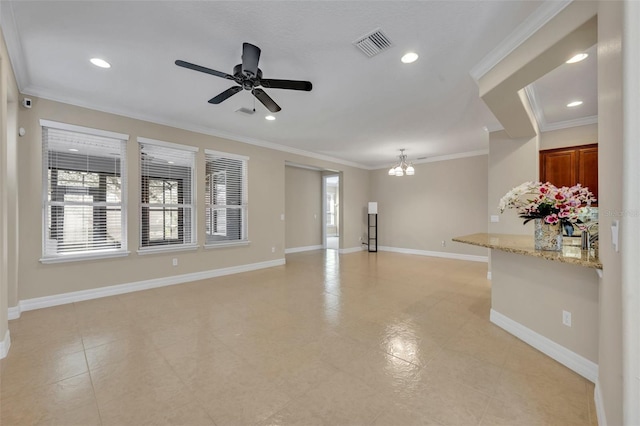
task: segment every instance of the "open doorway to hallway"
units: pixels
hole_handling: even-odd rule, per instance
[[[326,249],[339,250],[339,212],[340,206],[339,183],[339,175],[325,175],[323,178],[323,227],[324,245]]]

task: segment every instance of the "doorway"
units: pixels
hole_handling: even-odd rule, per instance
[[[324,246],[326,249],[339,250],[339,212],[340,206],[339,183],[339,175],[325,175],[323,178],[323,228]]]

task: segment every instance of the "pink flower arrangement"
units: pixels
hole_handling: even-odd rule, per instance
[[[524,219],[525,224],[533,219],[543,219],[546,224],[567,223],[580,223],[579,215],[583,206],[589,206],[596,200],[589,189],[578,184],[571,187],[563,187],[559,188],[549,183],[533,182],[525,182],[507,193],[500,201],[499,208],[501,213],[508,208],[513,208],[517,210],[519,216]]]

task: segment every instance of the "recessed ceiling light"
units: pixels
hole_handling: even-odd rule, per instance
[[[104,60],[100,58],[91,58],[90,61],[93,65],[103,68],[110,68],[111,66],[111,64]]]
[[[583,101],[572,101],[565,106],[570,107],[575,107],[583,104]]]
[[[415,62],[418,58],[419,57],[417,53],[413,52],[409,52],[402,56],[401,61],[404,63],[411,63]]]
[[[275,116],[271,115],[267,115],[266,117],[265,115],[265,119],[269,121],[272,121],[276,119]]]
[[[68,150],[72,152],[77,152],[80,150],[73,148],[69,148]]]
[[[587,58],[589,54],[585,53],[580,53],[578,54],[577,54],[568,60],[567,59],[566,63],[571,64],[579,62]]]
[[[168,161],[168,164],[174,164],[174,161]]]

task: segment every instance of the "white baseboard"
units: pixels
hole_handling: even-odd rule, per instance
[[[493,272],[489,271],[487,273],[487,280],[492,280],[492,273]]]
[[[380,246],[377,248],[381,251],[393,252],[398,253],[418,255],[425,256],[445,258],[460,260],[463,260],[488,263],[488,256],[469,255],[463,254],[443,252],[420,250],[404,248],[400,248],[385,246]]]
[[[294,253],[309,251],[320,250],[324,248],[322,245],[314,245],[312,246],[308,246],[291,248],[285,249],[285,254],[289,254]]]
[[[598,376],[598,365],[595,363],[568,349],[532,330],[496,311],[491,308],[490,317],[490,321],[538,350],[594,383],[596,383]]]
[[[8,320],[14,320],[19,318],[20,316],[20,307],[18,306],[14,306],[16,307],[9,307],[8,310]]]
[[[9,351],[9,349],[11,345],[10,335],[10,331],[8,329],[5,334],[4,338],[0,343],[0,359],[4,359],[7,355]]]
[[[17,307],[10,308],[10,319],[17,319],[22,312],[77,302],[133,292],[211,278],[285,265],[285,258],[275,260],[198,272],[141,281],[92,289],[54,295],[23,300],[20,301]]]
[[[363,251],[367,249],[365,246],[360,246],[356,247],[342,249],[339,249],[339,254],[347,254],[359,252]]]
[[[599,426],[607,426],[606,415],[605,417],[604,401],[603,401],[599,379],[597,379],[595,383],[594,400],[597,417],[598,423]]]

